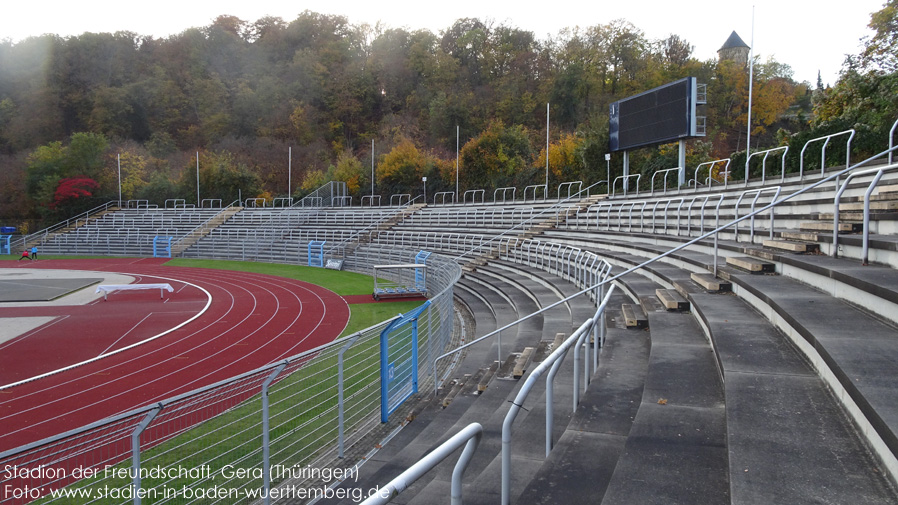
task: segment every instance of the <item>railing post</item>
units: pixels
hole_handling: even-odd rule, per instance
[[[141,466],[140,457],[140,436],[163,408],[161,403],[148,413],[135,429],[131,436],[132,456],[132,471],[133,479],[132,483],[133,499],[134,505],[141,505],[141,481],[140,470]]]
[[[358,339],[362,335],[358,334],[357,336],[349,340],[341,349],[338,353],[338,444],[338,456],[340,459],[344,458],[344,367],[344,354]],[[436,369],[434,366],[434,376],[435,386],[437,383],[437,379]]]
[[[866,191],[864,201],[863,220],[862,265],[867,266],[868,264],[869,232],[870,212],[870,202],[873,191],[883,175],[883,170],[879,170]]]
[[[277,366],[262,385],[262,441],[263,463],[263,485],[264,501],[265,505],[271,504],[270,495],[271,478],[270,451],[270,437],[269,414],[269,387],[278,374],[280,374],[285,368],[288,362],[284,362]]]

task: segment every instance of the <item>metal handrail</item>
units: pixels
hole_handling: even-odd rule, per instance
[[[560,183],[557,189],[557,199],[560,200],[561,196],[560,197],[562,187],[567,187],[568,199],[571,195],[571,190],[575,184],[578,188],[577,194],[582,193],[582,189],[583,181],[570,181],[566,182]],[[589,196],[587,193],[587,197]]]
[[[654,186],[655,177],[659,174],[663,173],[664,175],[663,179],[664,187],[663,192],[666,193],[667,191],[667,178],[670,173],[676,171],[682,170],[682,167],[674,167],[672,168],[664,169],[655,171],[652,176],[650,183],[651,186],[650,191],[650,195],[653,195],[655,187]],[[679,190],[679,186],[677,189]]]
[[[890,130],[889,135],[889,152],[888,163],[891,164],[893,163],[894,155],[894,138],[895,132],[898,127],[898,119],[893,124]]]
[[[411,200],[411,194],[392,194],[390,200],[390,206],[397,206],[401,207],[403,199],[404,197],[409,203]],[[398,203],[394,204],[394,199],[398,199]]]
[[[838,258],[838,242],[839,232],[838,227],[840,210],[839,208],[842,195],[847,188],[852,178],[873,174],[876,174],[865,192],[863,215],[862,264],[867,266],[868,262],[869,232],[869,210],[872,192],[885,172],[898,169],[898,164],[894,164],[890,163],[889,166],[870,169],[858,172],[851,173],[845,180],[837,192],[834,199],[833,244],[833,257]],[[894,147],[890,147],[889,156],[892,157]]]
[[[641,178],[641,174],[630,174],[628,175],[622,175],[615,178],[612,184],[612,188],[611,197],[615,196],[615,189],[617,185],[617,180],[622,180],[626,181],[622,183],[622,188],[624,192],[624,196],[627,196],[628,192],[627,187],[629,183],[629,179],[635,177],[636,179],[636,196],[639,192],[639,182]]]
[[[512,425],[523,404],[539,377],[551,367],[546,380],[546,456],[551,451],[552,443],[551,431],[553,427],[550,419],[553,417],[552,398],[552,380],[568,350],[578,342],[581,336],[590,330],[593,324],[598,321],[614,291],[613,284],[597,308],[595,316],[585,321],[579,328],[532,371],[520,389],[503,421],[502,432],[502,443],[501,460],[502,464],[501,485],[501,505],[509,505],[510,499]]]
[[[825,175],[825,153],[827,145],[830,139],[847,134],[849,134],[849,137],[846,143],[846,170],[850,165],[850,152],[851,142],[855,134],[854,128],[844,131],[813,139],[806,142],[800,154],[800,162],[799,179],[803,178],[804,158],[804,152],[811,143],[822,140],[824,141],[821,151],[821,176]],[[838,185],[838,176],[834,179]]]
[[[368,206],[371,207],[375,206],[374,201],[377,200],[377,206],[381,206],[381,195],[365,195],[361,197],[360,207],[365,205],[366,198],[369,202]]]
[[[775,187],[761,188],[743,191],[737,200],[734,211],[734,218],[738,219],[738,212],[739,206],[742,200],[746,195],[754,193],[755,197],[752,201],[750,215],[751,216],[750,227],[750,236],[749,243],[753,243],[754,229],[754,211],[756,203],[761,194],[775,191],[773,202],[780,196],[782,186],[773,186]],[[774,218],[774,211],[771,207],[770,220],[770,226],[769,235],[771,239],[773,238]],[[739,231],[738,220],[734,230],[734,240],[738,242],[738,235]]]
[[[543,209],[535,216],[533,216],[525,222],[519,223],[486,241],[484,245],[490,243],[494,240],[500,239],[506,235],[520,228],[525,224],[529,224],[542,215],[559,208],[570,200],[579,196],[582,192],[586,191],[586,192],[599,183],[594,183],[579,193],[562,201],[558,202],[551,206]],[[474,248],[454,258],[455,262],[468,255],[477,249],[482,249],[483,245],[477,248]]]
[[[476,197],[479,193],[481,204],[485,203],[484,202],[485,196],[485,189],[477,189],[475,190],[466,190],[463,196],[463,203],[467,203],[467,198],[468,194],[471,194],[471,203],[476,205]]]
[[[525,187],[523,195],[523,201],[526,202],[527,200],[527,196],[528,190],[533,190],[533,201],[537,201],[537,196],[536,196],[538,188],[544,188],[544,201],[547,197],[548,188],[546,184],[542,184],[540,185],[530,185]]]
[[[116,200],[108,202],[70,218],[33,233],[24,235],[9,244],[11,251],[16,248],[23,248],[27,245],[29,241],[48,236],[50,233],[73,226],[77,227],[77,223],[83,219],[86,223],[92,214],[108,211],[110,207],[116,207],[121,208],[120,202]]]
[[[433,200],[435,206],[437,203],[437,199],[439,196],[441,200],[440,204],[445,206],[446,202],[446,197],[447,195],[451,197],[449,203],[455,203],[455,191],[445,191],[443,192],[439,192],[435,193]]]
[[[418,479],[452,454],[459,448],[465,446],[453,470],[450,491],[450,505],[462,505],[462,477],[482,438],[483,429],[481,425],[475,422],[470,424],[436,448],[392,480],[362,502],[362,505],[382,505],[387,503],[406,489]]]
[[[578,296],[591,290],[587,289],[548,305],[532,313],[522,317],[482,336],[470,341],[436,357],[433,363],[433,370],[436,371],[438,362],[443,359],[458,353],[476,344],[495,336],[501,337],[501,333],[506,330],[545,312],[558,306],[569,302]],[[546,243],[534,240],[530,240],[526,245],[529,257],[529,252],[531,245],[536,244],[536,255],[539,262],[538,267],[546,266],[542,261],[545,256],[541,249]],[[434,389],[436,395],[440,385],[439,381],[435,381]],[[610,265],[607,260],[601,259],[602,265],[608,264],[610,272]],[[501,362],[501,340],[498,355]]]
[[[764,155],[762,162],[762,174],[761,183],[763,184],[766,179],[766,160],[769,154],[781,150],[783,151],[781,161],[782,177],[781,182],[785,181],[785,174],[786,170],[785,161],[786,154],[788,153],[789,148],[787,145],[775,148],[751,153],[748,157],[746,163],[746,171],[745,182],[748,183],[749,173],[748,169],[751,158],[762,154]]]
[[[511,200],[514,201],[516,197],[516,187],[505,187],[501,188],[497,188],[494,192],[494,198],[493,203],[499,203],[497,196],[501,190],[502,196],[502,203],[506,203],[506,199],[507,191],[511,190],[512,194]]]
[[[715,180],[712,176],[713,167],[718,163],[725,162],[724,172],[729,174],[729,167],[731,160],[730,158],[725,158],[708,162],[703,162],[696,166],[693,180],[696,184],[696,189],[698,189],[698,176],[700,169],[704,166],[708,165],[708,187],[710,191],[712,185],[712,181]],[[723,182],[725,188],[727,184],[726,176]]]
[[[352,196],[346,195],[348,196],[336,196],[332,197],[332,206],[337,207],[352,207]],[[292,201],[292,198],[289,199]]]
[[[420,198],[424,196],[419,195],[407,202],[404,206],[400,206],[395,213],[388,214],[360,230],[352,232],[349,237],[332,246],[327,250],[322,253],[326,255],[345,246],[349,242],[354,240],[366,233],[370,233],[377,229],[383,223],[393,218],[411,205]]]

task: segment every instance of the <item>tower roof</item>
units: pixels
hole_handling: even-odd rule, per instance
[[[743,41],[735,31],[733,31],[727,40],[723,45],[718,51],[727,49],[740,48],[749,48],[750,46]]]

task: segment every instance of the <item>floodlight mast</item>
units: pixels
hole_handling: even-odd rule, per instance
[[[749,80],[748,101],[747,124],[746,164],[745,165],[746,181],[748,180],[749,162],[750,155],[751,127],[752,96],[753,92],[753,62],[754,40],[754,4],[752,10],[752,28],[751,43],[749,59]]]

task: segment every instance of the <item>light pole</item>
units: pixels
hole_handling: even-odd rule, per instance
[[[426,187],[427,177],[425,176],[426,177],[422,177],[423,186],[424,194],[424,202],[426,205],[427,201],[427,192]]]
[[[456,186],[455,203],[459,203],[459,127],[457,124],[456,160]]]
[[[551,104],[547,103],[546,124],[547,124],[546,145],[546,171],[544,193],[544,200],[547,199],[548,192],[549,172],[549,119],[550,105]]]
[[[607,167],[606,184],[607,194],[610,195],[611,188],[610,171],[610,166],[611,154],[606,152],[605,157]]]
[[[748,99],[747,126],[747,137],[745,170],[746,174],[746,183],[748,180],[750,151],[751,133],[752,92],[753,90],[753,65],[754,43],[754,5],[752,11],[752,28],[751,43],[749,59],[749,76]]]
[[[118,205],[121,210],[122,196],[121,170],[120,154],[117,155],[118,175]]]

